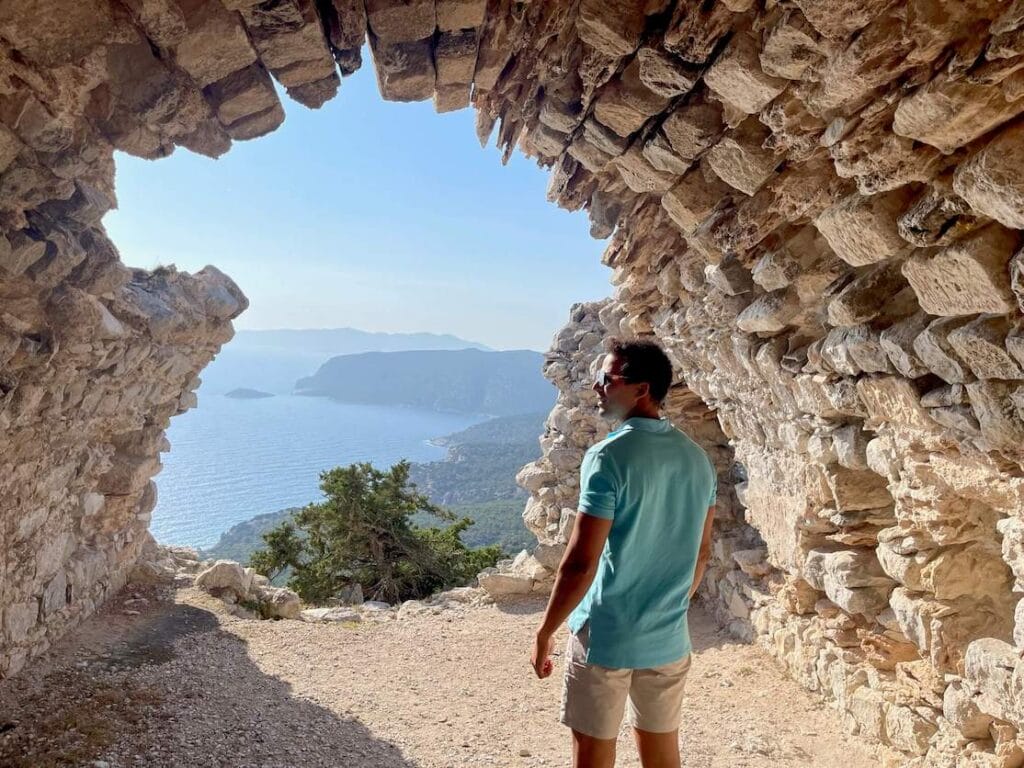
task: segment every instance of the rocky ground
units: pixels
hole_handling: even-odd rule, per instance
[[[432,616],[429,609],[360,622],[320,623],[242,619],[230,614],[225,604],[191,587],[129,588],[65,643],[0,687],[0,765],[12,768],[166,766],[300,767],[311,766],[559,766],[568,762],[567,733],[557,722],[560,680],[536,681],[528,665],[529,641],[543,605],[535,599],[497,605],[454,605]],[[679,744],[688,767],[878,766],[884,756],[843,733],[838,715],[793,683],[759,647],[741,644],[720,633],[704,612],[695,609],[690,620],[696,651]],[[624,729],[619,765],[639,765]]]

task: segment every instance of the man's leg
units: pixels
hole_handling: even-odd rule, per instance
[[[679,734],[678,730],[665,733],[650,732],[634,728],[634,733],[641,762],[643,768],[680,768],[680,758],[678,742]]]
[[[687,677],[692,659],[688,655],[678,661],[657,668],[634,670],[629,693],[629,720],[633,728],[640,757],[643,768],[680,768],[680,760],[678,740],[681,706]]]
[[[616,739],[600,739],[590,736],[578,731],[572,730],[573,742],[573,768],[613,768],[616,755]]]
[[[570,634],[565,657],[565,673],[560,721],[572,730],[573,768],[612,768],[615,762],[616,740],[625,708],[632,672],[628,669],[610,669],[587,663],[588,626],[584,626],[579,635]]]

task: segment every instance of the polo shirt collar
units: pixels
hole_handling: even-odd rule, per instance
[[[671,422],[664,418],[657,419],[641,417],[633,417],[623,421],[617,428],[616,432],[624,430],[636,430],[650,432],[665,432],[672,428]]]

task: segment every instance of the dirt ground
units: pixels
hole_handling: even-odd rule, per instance
[[[91,768],[232,766],[239,768],[508,766],[568,766],[568,731],[558,723],[561,658],[551,679],[536,680],[529,666],[530,641],[544,604],[536,600],[471,608],[461,613],[346,625],[240,619],[228,614],[222,603],[191,588],[125,592],[75,634],[11,680],[0,682],[0,767],[87,766]],[[882,754],[842,731],[838,715],[787,677],[760,648],[731,640],[698,608],[690,619],[695,651],[680,737],[683,764],[691,768],[785,768],[792,765],[861,768],[881,765]],[[620,734],[619,766],[639,766],[627,727]]]

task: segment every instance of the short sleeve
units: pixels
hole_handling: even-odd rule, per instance
[[[717,473],[712,466],[711,473],[712,482],[710,495],[708,501],[708,508],[715,506],[717,501],[718,483]]]
[[[581,489],[578,507],[584,513],[607,519],[614,519],[618,488],[617,473],[611,456],[602,451],[588,451],[584,458],[581,468]]]

